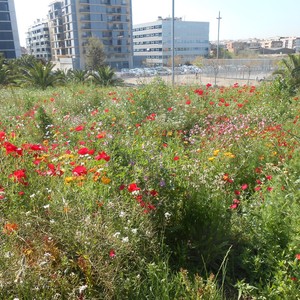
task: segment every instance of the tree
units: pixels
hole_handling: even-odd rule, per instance
[[[182,64],[182,56],[178,55],[177,54],[174,58],[174,66],[178,66]],[[168,59],[167,66],[171,67],[172,65],[172,57],[171,57]]]
[[[20,81],[26,84],[35,86],[44,90],[48,87],[50,86],[54,86],[54,84],[61,83],[64,81],[64,76],[60,73],[62,72],[54,72],[53,69],[55,66],[53,63],[49,62],[45,63],[41,61],[34,61],[30,64],[26,66],[21,68],[21,76]]]
[[[1,54],[0,59],[0,85],[6,85],[10,83],[11,82],[10,71],[5,60],[3,56]]]
[[[109,66],[101,66],[103,67],[99,67],[96,71],[92,73],[93,81],[97,84],[101,85],[102,86],[106,86],[119,85],[123,83],[123,80],[119,78],[116,78],[114,70]]]
[[[288,54],[288,59],[285,58],[281,60],[279,69],[273,72],[273,75],[277,75],[281,78],[282,87],[288,90],[290,94],[294,94],[296,91],[300,86],[300,55],[290,54]]]
[[[92,37],[88,39],[85,49],[85,54],[86,68],[90,70],[95,70],[105,65],[106,56],[104,51],[104,47],[102,43],[99,39],[95,37]]]
[[[67,74],[68,79],[77,83],[84,83],[88,81],[90,74],[91,73],[87,70],[83,70],[75,69],[73,70],[69,70]]]

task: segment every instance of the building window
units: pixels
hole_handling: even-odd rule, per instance
[[[12,32],[0,32],[0,40],[2,41],[9,40],[13,40],[13,36]]]
[[[0,11],[9,11],[8,7],[8,3],[6,3],[0,2]]]
[[[0,12],[0,20],[3,21],[10,21],[10,14],[7,12]]]

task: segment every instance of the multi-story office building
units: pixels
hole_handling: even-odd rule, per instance
[[[106,57],[106,62],[111,66],[117,69],[132,67],[132,38],[131,34],[132,22],[132,9],[131,0],[65,0],[63,1],[53,1],[49,6],[49,20],[51,39],[52,56],[54,61],[59,62],[61,67],[63,66],[81,69],[85,69],[85,47],[89,38],[94,37],[99,38],[103,44]]]
[[[36,58],[43,59],[47,61],[51,60],[51,56],[50,39],[48,21],[46,20],[42,20],[38,19],[28,30],[27,34],[26,43],[27,50],[29,51],[29,54],[35,56]]]
[[[0,51],[4,56],[6,58],[11,59],[16,58],[21,56],[21,51],[18,32],[17,25],[15,8],[14,4],[14,0],[0,0]]]
[[[172,18],[158,18],[158,20],[154,22],[139,24],[133,26],[133,37],[134,57],[137,64],[141,63],[148,65],[164,65],[169,64],[172,54]],[[198,22],[184,21],[180,18],[176,18],[174,21],[174,56],[181,61],[179,63],[191,62],[198,56],[208,56],[210,47],[209,40],[209,22]]]

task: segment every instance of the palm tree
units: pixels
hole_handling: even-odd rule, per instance
[[[53,63],[49,62],[46,63],[41,61],[34,61],[27,65],[26,66],[21,68],[22,78],[20,78],[20,81],[25,83],[26,84],[30,84],[40,88],[44,90],[49,86],[53,86],[58,83],[62,83],[64,80],[64,76],[60,73],[62,72],[54,72],[53,69],[55,66]]]
[[[11,63],[7,62],[3,56],[1,54],[0,57],[0,86],[8,85],[9,84],[14,83],[15,76],[13,76],[12,67],[11,68]]]
[[[89,71],[85,70],[73,69],[75,70],[69,70],[67,74],[67,77],[71,80],[77,83],[84,83],[89,79],[89,75],[90,75]]]
[[[283,82],[283,86],[287,88],[291,94],[295,93],[296,91],[300,86],[300,55],[288,54],[288,59],[282,59],[280,63],[281,67],[277,70],[273,72],[273,75],[279,75]]]
[[[92,73],[93,81],[97,84],[101,85],[102,86],[110,86],[121,85],[123,82],[123,80],[119,78],[116,78],[114,70],[109,66],[104,66],[96,69],[95,72]]]

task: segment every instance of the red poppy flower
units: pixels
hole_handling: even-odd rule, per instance
[[[110,156],[108,155],[103,151],[102,152],[98,154],[95,158],[96,160],[100,160],[103,159],[108,162],[110,160]]]
[[[106,134],[105,132],[102,132],[100,133],[95,137],[99,139],[105,138]]]
[[[202,96],[204,92],[203,91],[202,89],[197,89],[193,92],[196,94],[200,96]]]
[[[150,114],[150,115],[146,117],[146,119],[151,121],[155,120],[156,116],[156,115],[157,114],[154,113]]]
[[[28,149],[34,151],[47,151],[47,147],[46,149],[43,145],[39,144],[24,144],[21,146],[25,149]]]
[[[85,128],[84,127],[83,125],[80,125],[76,127],[75,130],[76,131],[81,131]]]
[[[294,277],[289,278],[293,281],[297,281],[297,279],[298,278]]]
[[[95,151],[96,150],[92,149],[91,150],[85,147],[80,149],[79,149],[77,153],[80,155],[88,155],[86,154],[90,155],[93,155]]]
[[[0,131],[0,141],[5,139],[6,135],[6,133],[2,131]]]
[[[128,191],[132,193],[132,192],[137,191],[141,190],[140,189],[137,185],[136,183],[131,183],[130,185],[129,183],[128,190]]]
[[[298,260],[300,260],[300,254],[299,253],[295,255],[295,258]]]
[[[179,156],[176,156],[172,159],[175,161],[176,161],[180,159]]]
[[[15,182],[18,182],[22,184],[27,185],[27,184],[28,183],[23,180],[26,178],[26,170],[24,169],[20,169],[13,172],[13,173],[9,175],[9,178],[13,178]]]
[[[123,183],[120,187],[119,185],[119,190],[124,190],[125,189],[125,185]]]
[[[91,116],[93,116],[97,114],[98,113],[98,109],[95,110],[91,112]]]
[[[8,142],[6,142],[5,141],[4,146],[6,150],[6,154],[15,153],[16,153],[21,156],[22,156],[23,152],[23,149],[21,148],[19,148],[13,144]]]
[[[85,175],[87,174],[87,170],[85,166],[77,166],[73,169],[72,173],[76,176],[80,176]]]
[[[60,176],[64,174],[64,172],[60,169],[60,165],[56,166],[53,164],[49,163],[48,166],[49,170],[47,171],[47,175],[54,176]]]
[[[237,209],[240,203],[240,200],[236,199],[233,199],[233,202],[231,206],[230,205],[230,209]]]
[[[112,248],[109,252],[110,259],[111,258],[115,258],[116,256],[115,250],[113,249]]]
[[[188,99],[186,102],[186,105],[190,105],[191,103],[190,99],[189,101]]]
[[[151,195],[154,197],[158,196],[158,192],[155,190],[151,190],[150,192],[150,196]]]
[[[248,185],[247,184],[243,184],[241,187],[242,190],[246,190],[248,187]]]

